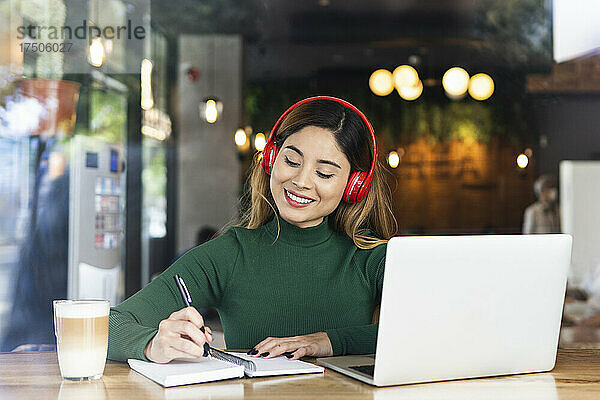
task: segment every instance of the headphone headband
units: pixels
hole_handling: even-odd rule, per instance
[[[336,102],[353,111],[360,117],[367,127],[371,137],[373,150],[372,161],[370,169],[367,175],[362,172],[354,172],[350,177],[347,188],[344,194],[344,199],[348,202],[354,202],[362,200],[366,195],[370,186],[376,162],[377,154],[377,150],[374,129],[364,114],[356,107],[350,103],[342,99],[330,96],[315,96],[298,101],[287,109],[279,118],[271,130],[263,154],[262,166],[269,175],[273,165],[277,154],[274,143],[274,137],[276,132],[284,118],[294,109],[302,104],[318,100],[327,100]]]

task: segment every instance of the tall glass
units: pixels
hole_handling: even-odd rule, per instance
[[[110,304],[108,300],[53,300],[55,333],[57,341],[57,351],[59,364],[62,377],[68,380],[92,380],[99,379],[103,373],[107,354],[108,340],[108,323]]]

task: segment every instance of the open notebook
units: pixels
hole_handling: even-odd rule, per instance
[[[298,360],[290,360],[283,356],[267,359],[252,357],[244,353],[226,352],[211,348],[211,357],[192,359],[178,359],[166,364],[160,364],[133,359],[128,360],[129,366],[134,370],[165,387],[199,383],[242,377],[245,375],[249,377],[284,375],[312,373],[322,373],[325,368]]]

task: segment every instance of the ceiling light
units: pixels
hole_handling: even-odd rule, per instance
[[[383,69],[379,69],[372,73],[369,79],[369,86],[373,93],[379,96],[386,96],[390,94],[394,89],[393,78],[392,73],[387,70]]]
[[[493,94],[494,90],[494,83],[491,77],[484,73],[478,73],[470,78],[468,87],[468,91],[472,98],[476,100],[482,101],[487,99]]]
[[[419,76],[416,70],[412,66],[408,65],[402,65],[393,70],[393,79],[395,87],[399,90],[402,87],[408,86],[411,87],[417,86],[419,80]]]
[[[404,99],[410,101],[414,100],[418,98],[419,98],[422,93],[423,89],[423,85],[421,81],[419,80],[415,86],[405,86],[397,88],[397,90],[400,96]]]
[[[446,71],[442,79],[442,84],[447,94],[452,98],[457,98],[464,95],[467,91],[469,83],[469,76],[467,72],[463,69],[459,67],[453,67]]]

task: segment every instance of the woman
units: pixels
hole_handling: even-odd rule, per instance
[[[253,348],[248,354],[271,358],[285,353],[296,359],[306,355],[315,356],[374,353],[378,326],[371,323],[374,310],[380,301],[387,240],[396,232],[396,222],[390,209],[389,191],[382,177],[383,168],[376,160],[375,134],[365,116],[349,103],[332,97],[320,96],[303,100],[290,107],[279,119],[272,130],[261,161],[256,160],[251,177],[251,205],[240,226],[230,228],[222,235],[189,251],[146,287],[113,309],[110,315],[109,358],[119,360],[138,358],[163,363],[179,357],[202,357],[204,343],[212,341],[209,328],[202,334],[203,319],[193,306],[184,308],[172,277],[178,273],[186,282],[195,307],[214,306],[219,310],[228,348]]]

